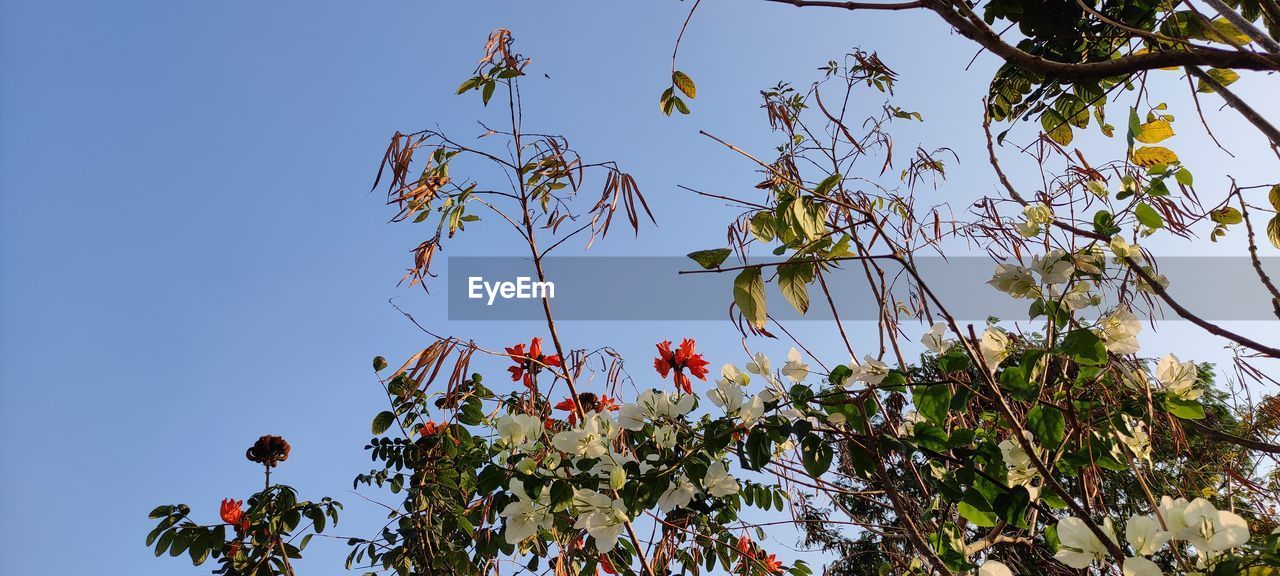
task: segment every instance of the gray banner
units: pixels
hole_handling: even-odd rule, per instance
[[[687,257],[551,257],[542,261],[549,285],[538,285],[530,258],[512,257],[449,257],[446,275],[449,320],[542,320],[541,294],[549,295],[558,320],[720,320],[726,318],[732,298],[732,281],[737,272],[678,274],[700,268]],[[1159,259],[1159,271],[1171,281],[1167,291],[1198,316],[1214,321],[1276,321],[1269,294],[1259,281],[1248,257],[1166,257]],[[1011,320],[1027,319],[1030,300],[1017,300],[988,286],[996,264],[985,256],[916,259],[921,276],[954,314],[965,320],[983,320],[990,316]],[[879,310],[860,263],[848,261],[825,277],[842,319],[875,321]],[[832,314],[818,284],[810,285],[811,309],[803,316],[787,303],[772,281],[766,285],[767,312],[780,320],[831,320]],[[888,280],[896,280],[894,300],[910,303],[909,282],[895,261],[879,260]],[[1264,269],[1280,280],[1280,257],[1262,258]],[[767,281],[773,275],[772,268],[764,268]]]

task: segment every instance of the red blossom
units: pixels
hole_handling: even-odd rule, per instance
[[[221,501],[220,512],[221,519],[234,527],[239,531],[243,531],[248,529],[249,521],[241,508],[243,501],[231,499],[225,499]]]
[[[576,425],[579,413],[596,412],[605,412],[618,411],[620,407],[616,400],[606,396],[597,397],[594,393],[585,392],[578,394],[576,401],[571,396],[554,405],[555,409],[569,412],[567,420],[570,425]]]
[[[433,436],[438,433],[439,433],[442,427],[433,421],[429,420],[419,428],[420,435],[424,437]]]
[[[616,570],[610,561],[607,555],[601,555],[599,559],[600,568],[607,574],[614,575],[618,574]]]
[[[663,341],[657,345],[659,355],[654,361],[654,366],[661,377],[665,378],[669,373],[674,372],[674,381],[677,389],[682,390],[686,393],[692,393],[691,381],[685,373],[686,368],[689,374],[705,382],[708,372],[707,367],[710,363],[695,351],[696,343],[693,339],[685,338],[673,353],[670,341]]]
[[[765,558],[762,552],[760,555],[760,560],[768,574],[781,574],[783,571],[783,566],[781,561],[777,560],[775,554],[770,554]]]
[[[562,367],[562,362],[558,355],[543,355],[541,339],[534,337],[531,342],[527,353],[523,343],[504,349],[516,364],[508,368],[513,381],[521,381],[531,391],[535,390],[534,378],[545,366],[556,367]]]
[[[736,547],[738,552],[744,555],[749,555],[752,543],[749,537],[745,533],[738,539]]]

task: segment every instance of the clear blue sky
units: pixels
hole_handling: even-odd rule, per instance
[[[352,477],[370,466],[363,450],[370,418],[385,402],[368,367],[374,354],[400,359],[425,341],[386,301],[394,297],[433,329],[498,346],[544,333],[541,325],[449,324],[440,300],[395,285],[423,231],[409,225],[389,226],[380,195],[367,190],[390,133],[437,126],[466,138],[481,132],[471,120],[485,117],[475,97],[454,97],[453,90],[469,73],[490,28],[514,29],[520,51],[535,58],[525,89],[528,128],[565,133],[588,157],[615,159],[638,177],[662,225],[634,241],[619,233],[594,253],[664,255],[721,245],[729,210],[676,189],[678,183],[731,195],[755,182],[752,167],[696,134],[702,128],[766,155],[772,144],[756,94],[781,79],[807,85],[817,66],[855,46],[876,51],[903,75],[897,101],[924,114],[927,124],[897,132],[900,155],[918,143],[956,148],[962,160],[935,201],[950,200],[959,207],[994,188],[980,149],[979,101],[993,65],[987,58],[962,71],[976,50],[924,15],[809,11],[740,0],[708,0],[692,24],[680,63],[700,85],[693,117],[668,119],[657,114],[657,96],[668,80],[671,46],[689,3],[670,0],[642,2],[118,2],[0,2],[0,457],[0,573],[203,574],[180,560],[154,559],[142,543],[152,505],[182,501],[212,521],[220,498],[250,494],[261,480],[242,452],[260,434],[287,436],[295,450],[277,476],[311,497],[333,495],[349,506],[337,534],[371,536],[382,513],[349,492]],[[647,376],[653,341],[696,335],[713,363],[744,360],[728,323],[567,324],[563,335],[574,348],[612,345],[630,358],[633,374]],[[318,574],[338,571],[347,548],[340,542],[316,541],[303,565]],[[502,243],[470,240],[448,254],[513,254]],[[800,329],[841,362],[830,327],[814,323]],[[1245,157],[1239,165],[1274,174],[1274,159]],[[786,346],[752,344],[781,358]],[[1227,131],[1239,123],[1222,114]]]

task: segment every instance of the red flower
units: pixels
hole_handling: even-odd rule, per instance
[[[768,574],[779,574],[783,572],[782,563],[776,559],[776,554],[770,554],[766,557],[764,557],[762,552],[760,560]]]
[[[576,401],[571,396],[554,405],[555,409],[569,412],[567,420],[570,425],[576,425],[579,413],[616,411],[620,409],[618,403],[613,399],[606,396],[598,397],[594,394],[589,392],[579,393]]]
[[[750,555],[750,551],[752,542],[746,534],[744,534],[738,539],[736,547],[738,552],[744,555]]]
[[[618,573],[611,563],[607,555],[601,555],[599,558],[599,563],[601,568],[606,574],[615,575]]]
[[[600,398],[597,408],[597,412],[610,412],[619,410],[620,406],[616,400],[606,396]]]
[[[245,515],[241,507],[244,501],[229,499],[225,499],[221,501],[220,513],[221,519],[226,523],[231,525],[239,531],[247,530],[249,524],[249,520]]]
[[[663,378],[667,377],[669,372],[674,372],[674,381],[677,388],[687,393],[692,393],[691,381],[684,371],[688,370],[689,374],[705,382],[708,371],[706,367],[710,364],[699,354],[695,352],[696,344],[694,340],[686,338],[673,353],[671,349],[671,342],[667,341],[657,344],[659,355],[654,361],[654,367]]]
[[[423,424],[419,430],[420,435],[424,437],[433,436],[438,433],[439,433],[442,427],[433,421],[430,420]]]
[[[562,366],[561,360],[558,355],[543,355],[541,342],[541,338],[532,338],[527,354],[522,343],[504,350],[516,364],[508,368],[514,382],[523,380],[524,385],[532,391],[535,389],[534,382],[535,377],[545,366],[558,367]]]

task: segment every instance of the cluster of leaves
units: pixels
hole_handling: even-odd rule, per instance
[[[212,557],[218,565],[213,574],[229,576],[265,576],[294,574],[289,559],[298,559],[314,535],[323,533],[327,526],[336,525],[342,504],[327,497],[317,502],[299,501],[295,489],[277,483],[250,497],[247,510],[240,512],[237,502],[235,509],[242,517],[241,523],[200,524],[190,518],[191,508],[185,504],[157,506],[149,515],[160,522],[147,536],[146,544],[154,547],[157,556],[167,553],[175,557],[186,553],[195,566],[202,565]]]

